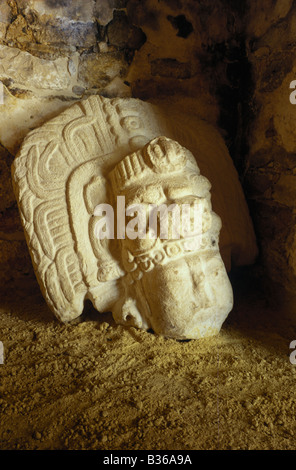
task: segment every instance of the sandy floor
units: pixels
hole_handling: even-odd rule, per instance
[[[1,296],[0,321],[0,336],[5,352],[4,364],[0,366],[0,449],[118,449],[175,450],[215,449],[294,449],[296,429],[295,412],[296,392],[295,388],[296,366],[289,363],[290,342],[296,338],[296,324],[276,308],[271,308],[259,292],[255,293],[247,283],[235,285],[236,304],[218,337],[197,341],[179,342],[136,330],[114,325],[110,314],[99,315],[89,307],[81,322],[65,326],[56,321],[46,306],[35,281],[28,280],[26,290],[11,289]]]

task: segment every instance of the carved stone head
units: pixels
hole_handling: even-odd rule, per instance
[[[136,238],[131,229],[120,242],[121,266],[124,272],[122,282],[124,293],[121,299],[114,306],[113,313],[115,320],[120,323],[146,329],[151,328],[157,333],[176,338],[196,338],[217,333],[232,307],[232,289],[219,251],[218,242],[221,223],[219,218],[211,209],[209,181],[201,175],[195,161],[190,153],[176,142],[164,137],[160,137],[153,140],[142,149],[124,158],[110,174],[113,194],[124,196],[128,208],[139,214],[136,218],[138,229]],[[139,215],[142,211],[142,223]],[[142,233],[138,228],[142,225]]]
[[[173,125],[153,106],[134,100],[109,100],[99,97],[92,98],[74,106],[32,133],[27,137],[14,164],[13,173],[15,190],[30,252],[40,286],[49,306],[60,320],[68,321],[82,314],[85,299],[90,299],[99,312],[112,311],[115,322],[144,329],[152,328],[155,333],[178,339],[198,338],[218,333],[233,304],[232,290],[219,248],[219,234],[222,226],[220,217],[212,209],[209,179],[201,175],[195,156],[183,145],[173,138]],[[228,161],[229,172],[234,178],[233,186],[225,190],[224,197],[229,200],[229,191],[240,201],[239,216],[246,214],[246,220],[239,223],[249,238],[248,250],[240,249],[243,245],[237,236],[237,224],[229,228],[229,233],[235,233],[234,239],[224,237],[222,247],[225,251],[225,261],[229,262],[234,247],[233,257],[255,259],[256,245],[246,207],[234,168]],[[220,156],[215,165],[218,173],[226,169]]]

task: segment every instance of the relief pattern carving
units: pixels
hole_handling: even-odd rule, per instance
[[[244,196],[234,167],[218,131],[208,124],[196,118],[190,118],[135,99],[108,99],[94,95],[68,109],[27,136],[13,165],[13,182],[28,246],[40,288],[50,308],[60,320],[66,322],[74,319],[82,313],[85,299],[90,299],[98,312],[111,311],[117,322],[146,329],[151,328],[157,333],[177,338],[196,338],[217,333],[232,307],[232,291],[224,265],[229,270],[232,263],[236,265],[253,263],[257,253],[256,241]],[[201,207],[202,228],[197,249],[193,237],[176,240],[114,239],[99,240],[96,234],[96,224],[99,219],[94,210],[99,204],[110,203],[115,207],[117,196],[124,196],[127,204],[191,203],[197,200]]]

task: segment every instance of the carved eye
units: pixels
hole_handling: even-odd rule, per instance
[[[160,145],[157,144],[152,147],[151,152],[155,156],[157,160],[159,160],[164,157],[164,152]]]

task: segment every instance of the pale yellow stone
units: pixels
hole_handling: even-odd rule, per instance
[[[224,143],[217,130],[203,121],[133,99],[110,99],[94,96],[74,105],[27,136],[13,165],[13,181],[26,236],[34,267],[41,289],[51,309],[59,319],[66,322],[74,319],[82,313],[85,299],[90,299],[98,312],[112,311],[116,322],[145,329],[152,328],[158,334],[180,339],[202,337],[217,334],[232,307],[232,291],[224,263],[229,271],[232,262],[237,265],[253,263],[257,253],[256,241],[244,196],[235,170]],[[149,212],[151,204],[188,204],[199,209],[200,223],[198,231],[189,237],[181,230],[180,239],[173,236],[173,222],[169,217],[169,237],[130,239],[130,237],[99,240],[97,229],[100,218],[97,209],[100,204],[112,204],[116,216],[116,199],[125,196],[126,207],[132,204],[143,204]],[[212,184],[212,202],[210,192],[210,180]],[[222,226],[219,251],[219,235]]]
[[[38,58],[32,55],[27,52],[21,51],[17,48],[0,45],[0,75],[1,79],[11,79],[19,85],[25,86],[30,89],[34,88],[42,90],[65,90],[70,84],[70,76],[67,68],[68,62],[67,58],[61,58],[51,61]]]

